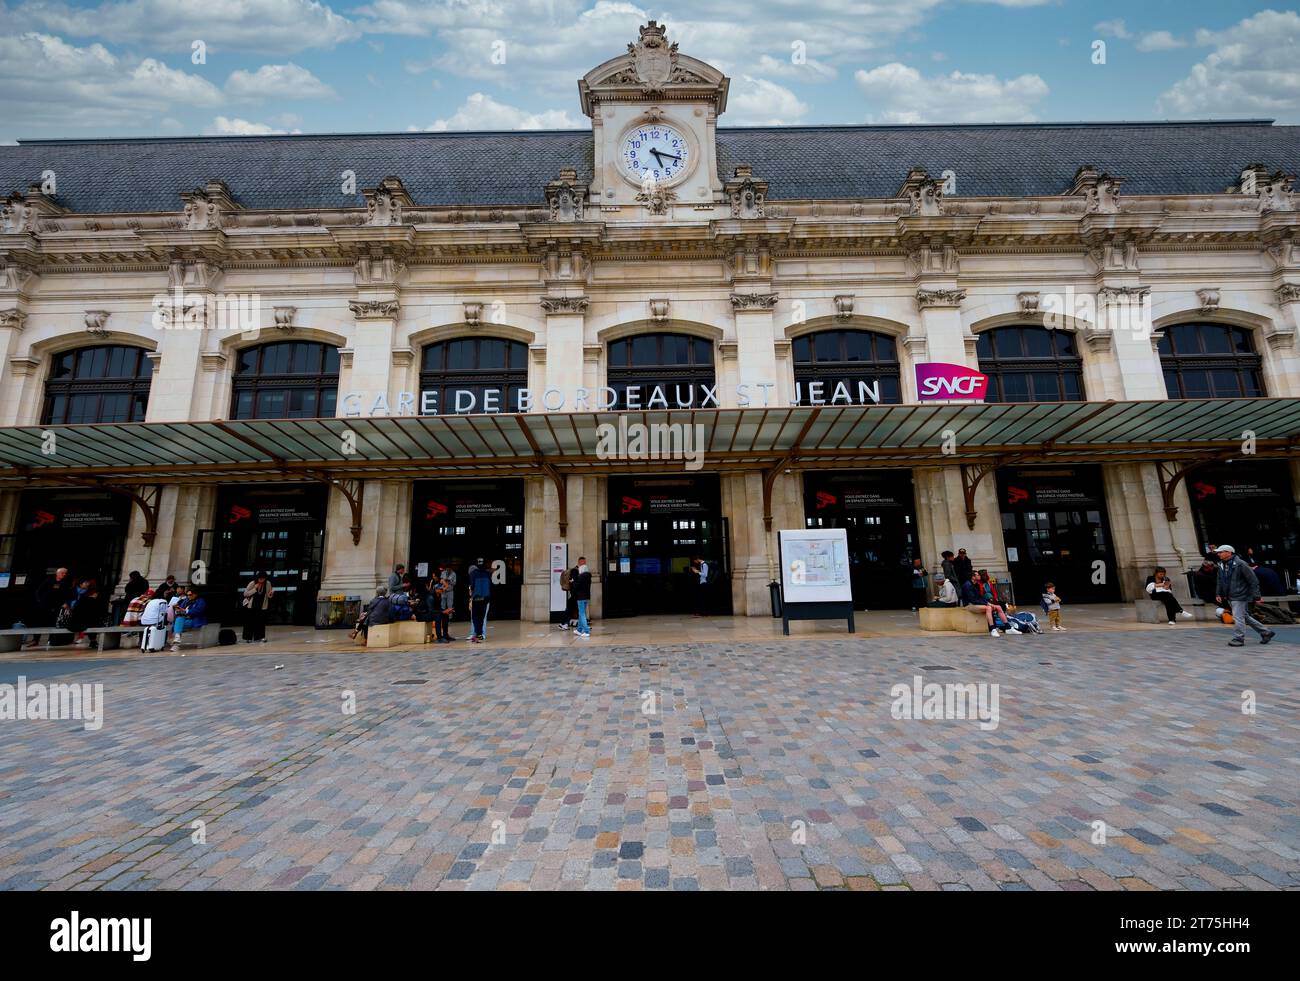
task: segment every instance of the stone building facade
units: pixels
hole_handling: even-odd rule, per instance
[[[1300,398],[1300,213],[1291,175],[1300,163],[1300,129],[1259,122],[1032,126],[719,128],[731,80],[680,51],[651,22],[625,52],[585,74],[578,90],[591,132],[30,142],[0,149],[0,178],[8,191],[0,234],[0,428],[139,421],[159,430],[185,421],[416,413],[443,370],[484,406],[473,372],[500,388],[527,387],[533,412],[585,412],[576,398],[639,377],[643,388],[712,381],[718,408],[804,404],[837,404],[834,373],[884,384],[882,401],[921,406],[917,366],[939,363],[981,370],[993,385],[988,400],[1162,402],[1153,418],[1178,424],[1180,398]],[[490,550],[508,548],[520,617],[544,621],[551,611],[550,543],[563,542],[597,566],[596,610],[611,576],[639,576],[622,612],[637,612],[635,593],[696,550],[718,556],[728,583],[715,606],[742,615],[768,615],[773,529],[846,522],[858,530],[867,606],[894,605],[906,553],[936,566],[941,549],[965,547],[976,563],[1032,592],[1035,563],[1070,565],[1075,600],[1136,598],[1152,565],[1188,569],[1209,540],[1251,534],[1233,515],[1268,513],[1253,543],[1284,570],[1298,557],[1290,448],[1230,461],[1228,452],[1174,466],[1158,459],[1082,464],[1035,455],[1029,445],[978,467],[822,468],[810,457],[770,473],[710,468],[642,489],[662,506],[654,528],[631,528],[628,556],[610,549],[632,485],[646,470],[565,475],[568,525],[561,531],[557,481],[540,471],[504,490],[473,481],[456,505],[457,485],[373,476],[361,501],[338,483],[265,480],[275,493],[253,506],[238,496],[259,482],[161,483],[105,492],[88,478],[60,489],[13,469],[0,486],[0,531],[9,532],[8,590],[82,557],[57,553],[88,542],[112,555],[114,579],[136,568],[153,582],[217,555],[232,514],[267,532],[223,572],[233,582],[254,563],[278,561],[303,589],[300,621],[315,595],[368,594],[396,563],[478,558],[455,528],[489,528]],[[138,364],[119,354],[108,369],[77,353],[96,348],[141,350]],[[43,523],[64,529],[58,549],[35,544]],[[638,554],[638,533],[662,538],[660,557]]]

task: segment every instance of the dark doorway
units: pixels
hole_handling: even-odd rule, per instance
[[[522,480],[490,481],[422,481],[415,483],[412,510],[411,556],[406,566],[415,586],[423,592],[443,561],[450,564],[457,575],[454,620],[467,620],[469,607],[468,569],[481,557],[492,574],[490,619],[520,619],[524,539],[524,489]]]
[[[1121,597],[1104,497],[1102,470],[1097,465],[1066,468],[1026,468],[998,470],[997,477],[1004,540],[1016,603],[1029,609],[1037,604],[1046,582],[1052,581],[1064,602],[1118,602]]]
[[[851,581],[855,609],[909,609],[912,603],[910,566],[914,557],[926,559],[928,569],[935,565],[935,558],[918,553],[912,473],[905,470],[840,472],[807,472],[804,476],[805,528],[846,528],[848,543]]]
[[[1263,566],[1270,567],[1290,585],[1300,573],[1300,521],[1288,464],[1283,461],[1236,461],[1226,464],[1194,470],[1186,479],[1195,517],[1198,540],[1203,553],[1211,545],[1230,544],[1244,557],[1251,555]]]
[[[602,527],[603,616],[623,617],[641,614],[692,614],[698,610],[711,615],[731,615],[729,525],[721,513],[719,476],[715,475],[610,477],[609,482],[609,518]],[[692,559],[698,555],[711,565],[710,580],[701,596],[697,577],[690,570]]]
[[[215,528],[200,532],[198,557],[208,562],[208,584],[209,616],[227,624],[241,623],[242,591],[260,570],[269,573],[274,590],[268,616],[269,624],[315,625],[315,608],[321,580],[327,494],[325,486],[286,484],[282,485],[251,485],[223,488],[218,497]],[[192,572],[174,569],[179,581],[186,582]]]
[[[4,621],[6,626],[27,615],[29,599],[35,589],[58,568],[67,567],[72,581],[95,578],[103,596],[110,596],[122,575],[121,569],[131,508],[130,499],[122,495],[84,490],[47,490],[25,491],[21,496],[18,529],[12,541],[12,558],[8,578],[0,578],[4,603]]]

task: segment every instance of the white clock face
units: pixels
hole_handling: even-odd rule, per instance
[[[639,183],[646,180],[647,174],[658,183],[671,182],[685,173],[690,161],[690,147],[684,135],[674,127],[659,122],[640,125],[627,133],[624,138],[620,150],[620,158],[623,169],[630,178]]]

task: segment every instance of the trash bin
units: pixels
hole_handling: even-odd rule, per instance
[[[361,597],[357,595],[347,595],[337,594],[322,598],[317,600],[316,629],[351,629],[359,617],[361,608]]]
[[[777,581],[772,581],[769,586],[772,615],[773,618],[782,618],[780,583]]]

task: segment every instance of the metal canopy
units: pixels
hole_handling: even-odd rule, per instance
[[[426,476],[584,475],[679,468],[680,460],[602,453],[600,427],[681,426],[703,436],[705,470],[821,469],[860,466],[1000,465],[1011,461],[1052,463],[1192,461],[1236,452],[1253,435],[1257,456],[1292,456],[1300,442],[1300,399],[1232,399],[1227,400],[798,407],[607,412],[102,424],[0,428],[0,485],[91,481],[123,484],[192,483],[252,479],[375,479]]]

